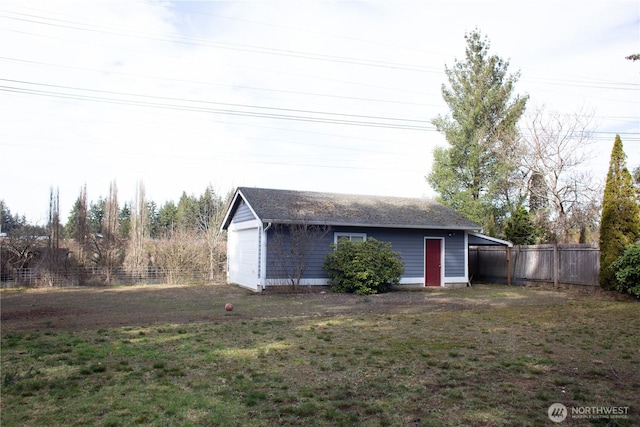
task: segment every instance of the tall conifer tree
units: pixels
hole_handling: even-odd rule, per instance
[[[506,223],[505,230],[505,235],[508,240],[517,245],[530,245],[535,244],[538,232],[534,224],[528,211],[524,206],[520,206]]]
[[[495,229],[494,219],[500,220],[508,208],[508,198],[510,179],[518,164],[516,145],[517,137],[516,123],[523,113],[528,97],[514,95],[514,87],[519,77],[518,73],[507,75],[508,62],[495,55],[489,55],[489,42],[476,30],[464,36],[467,42],[465,61],[456,61],[452,68],[445,68],[450,86],[442,85],[442,95],[451,112],[451,116],[439,116],[431,122],[444,134],[449,144],[449,148],[435,148],[434,153],[433,169],[426,179],[439,195],[439,201],[484,226],[485,230]]]
[[[601,286],[606,289],[613,289],[616,283],[615,272],[610,265],[622,254],[626,246],[640,239],[640,209],[635,193],[632,177],[626,166],[625,156],[620,136],[617,134],[612,151],[610,164],[604,193],[600,234],[600,273],[599,278]]]

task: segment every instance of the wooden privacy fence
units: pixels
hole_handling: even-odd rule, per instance
[[[597,246],[572,244],[562,245],[547,244],[543,245],[515,246],[510,248],[487,246],[470,247],[469,254],[469,273],[473,280],[480,280],[490,282],[507,283],[509,278],[512,284],[521,285],[534,283],[565,284],[591,286],[599,286],[598,278],[600,262],[600,252]]]

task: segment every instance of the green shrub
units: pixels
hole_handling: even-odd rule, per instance
[[[632,177],[626,167],[626,156],[623,150],[622,143],[620,136],[616,135],[611,157],[603,198],[602,213],[600,224],[600,265],[599,280],[602,287],[607,290],[618,289],[616,273],[613,263],[622,255],[626,247],[640,239],[640,206],[637,201],[637,189],[634,185]]]
[[[531,245],[535,244],[537,236],[539,232],[532,220],[529,212],[524,206],[520,206],[513,214],[509,220],[507,220],[504,232],[507,239],[516,245]]]
[[[637,298],[640,298],[640,243],[634,243],[626,246],[623,254],[618,257],[612,265],[617,281],[615,288],[616,290],[629,293]]]
[[[399,283],[400,276],[404,271],[404,264],[399,253],[392,251],[390,243],[371,238],[367,240],[354,242],[345,239],[332,246],[334,250],[326,256],[324,267],[330,279],[331,291],[353,293],[360,295],[374,294],[388,291],[392,285]]]

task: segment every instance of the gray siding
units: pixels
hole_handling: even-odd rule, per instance
[[[325,258],[333,241],[333,230],[330,230],[318,243],[315,249],[310,255],[307,268],[302,278],[328,278],[323,268]],[[278,258],[284,251],[285,254],[288,248],[281,249],[275,246],[274,235],[276,231],[276,226],[267,231],[267,258],[266,262],[267,270],[267,279],[272,279],[287,278],[287,273],[283,270],[282,263]]]
[[[445,256],[445,278],[450,277],[460,277],[465,275],[465,256],[464,233],[459,231],[450,237],[448,231],[438,230],[419,230],[375,229],[376,228],[367,230],[368,237],[372,237],[378,240],[390,242],[392,246],[393,250],[400,252],[405,265],[405,272],[403,277],[424,277],[424,237],[440,238],[444,238]]]
[[[243,199],[241,200],[233,216],[232,222],[236,223],[248,221],[256,219],[248,206]]]
[[[449,236],[445,232],[446,240],[445,269],[445,277],[461,277],[465,276],[465,257],[467,249],[465,245],[464,232],[458,231],[453,236]]]
[[[436,237],[433,233],[422,230],[405,230],[383,229],[370,229],[366,231],[368,237],[372,237],[378,240],[391,243],[392,249],[395,251],[400,252],[402,259],[405,264],[405,271],[402,277],[424,277],[424,239],[425,235]]]
[[[463,231],[456,231],[453,236],[448,236],[449,232],[445,230],[426,230],[375,228],[333,227],[318,245],[309,260],[308,266],[303,278],[311,279],[328,277],[323,268],[324,260],[334,240],[334,232],[366,233],[368,238],[372,237],[381,241],[390,242],[394,251],[400,252],[405,265],[405,272],[402,277],[409,278],[424,278],[424,237],[444,238],[445,251],[445,277],[465,277],[465,255],[466,249]],[[267,244],[267,278],[272,279],[286,277],[281,268],[281,263],[277,261],[277,251],[270,245],[274,230],[270,229]]]

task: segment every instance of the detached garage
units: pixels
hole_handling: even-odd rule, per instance
[[[236,191],[223,220],[222,229],[228,231],[227,266],[227,281],[258,292],[269,286],[291,283],[291,276],[287,276],[287,267],[298,254],[293,248],[302,247],[287,241],[296,227],[322,227],[326,232],[315,235],[313,244],[306,245],[310,249],[305,259],[304,271],[298,282],[302,285],[328,285],[328,277],[323,268],[324,260],[332,245],[340,239],[361,240],[372,238],[391,243],[393,251],[399,251],[406,267],[399,284],[430,286],[444,286],[465,285],[469,283],[469,245],[488,238],[491,243],[506,243],[479,234],[480,226],[441,204],[429,199],[371,196],[240,187]]]
[[[226,228],[228,232],[227,243],[227,259],[234,261],[227,264],[227,278],[229,283],[236,283],[255,290],[260,290],[260,259],[261,237],[262,231],[261,222],[257,220],[246,203],[241,202],[236,213]]]

